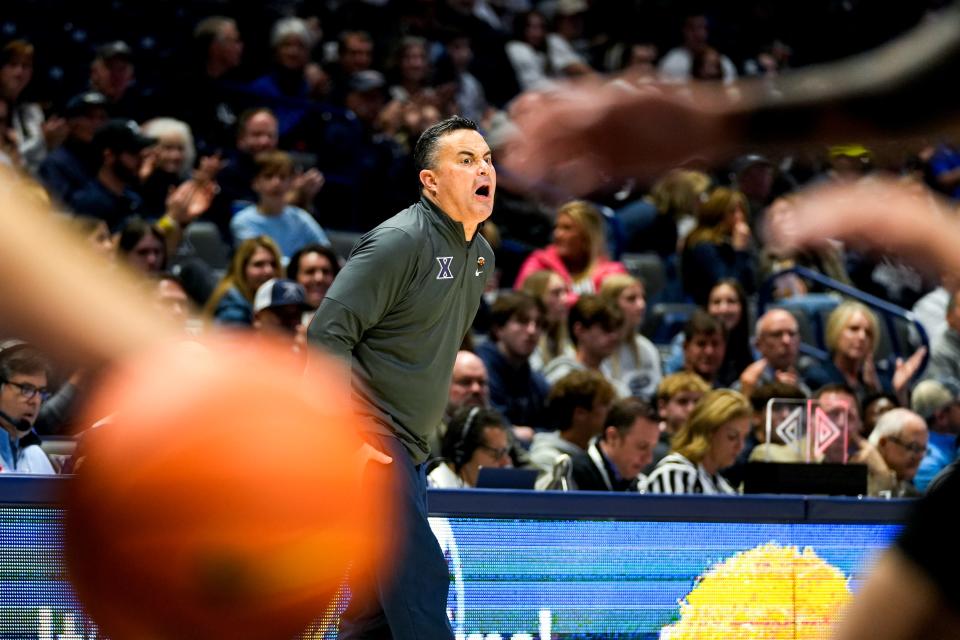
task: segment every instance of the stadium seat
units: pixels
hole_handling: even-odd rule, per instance
[[[338,256],[345,260],[348,258],[352,250],[363,234],[358,232],[329,230],[325,231],[333,246],[334,250]]]
[[[655,253],[625,253],[619,258],[630,274],[644,282],[647,300],[655,299],[664,288],[666,281],[665,265],[659,255]]]
[[[229,248],[224,242],[217,227],[213,223],[202,221],[197,221],[192,223],[186,228],[181,248],[181,252],[187,255],[193,255],[201,259],[214,270],[226,269],[229,263]]]
[[[829,294],[812,294],[779,300],[772,306],[787,309],[798,320],[801,342],[827,352],[826,339],[826,328],[830,314],[840,302],[839,298]],[[890,317],[877,309],[873,310],[878,319],[879,331],[874,358],[878,364],[888,360],[892,363],[898,357],[908,357],[919,344],[917,337],[911,333],[911,323],[896,317]],[[891,330],[895,332],[895,337],[891,335]],[[892,321],[892,327],[887,323]]]
[[[826,350],[825,335],[826,321],[830,314],[840,301],[837,297],[829,294],[811,294],[778,300],[773,306],[787,310],[796,317],[799,327],[801,341],[822,350]]]
[[[692,303],[658,303],[648,310],[640,332],[656,344],[669,344],[673,337],[683,330],[683,326],[698,307]]]

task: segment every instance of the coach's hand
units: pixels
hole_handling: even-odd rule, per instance
[[[375,462],[384,465],[391,464],[393,460],[392,457],[380,451],[372,446],[368,443],[364,441],[359,452],[362,464],[365,465],[370,462]]]

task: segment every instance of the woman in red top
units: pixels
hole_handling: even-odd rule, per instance
[[[611,274],[628,272],[621,263],[609,260],[606,256],[603,219],[597,208],[584,201],[576,200],[564,204],[558,211],[553,236],[553,243],[546,248],[533,251],[524,262],[516,280],[515,287],[519,289],[528,276],[540,270],[548,270],[559,274],[570,287],[574,294],[593,293],[598,292],[603,279]],[[570,304],[576,301],[575,295]]]

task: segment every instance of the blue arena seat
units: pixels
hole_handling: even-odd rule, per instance
[[[179,253],[188,257],[193,256],[202,259],[212,270],[221,270],[226,269],[229,263],[230,252],[229,248],[223,240],[217,227],[213,223],[204,221],[196,221],[187,226]]]
[[[333,246],[334,251],[344,260],[348,258],[352,250],[363,234],[358,232],[344,231],[324,229]]]
[[[648,301],[656,298],[664,288],[666,281],[666,271],[663,261],[657,253],[625,253],[620,256],[620,260],[631,275],[641,280],[644,284]]]
[[[647,310],[646,318],[640,332],[656,344],[668,344],[676,334],[682,331],[684,326],[694,311],[698,308],[696,304],[690,303],[657,303]]]

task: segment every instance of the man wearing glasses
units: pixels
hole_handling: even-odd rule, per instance
[[[768,311],[756,321],[756,347],[761,357],[742,372],[738,382],[734,387],[749,397],[757,387],[774,382],[779,382],[796,386],[809,396],[810,390],[803,381],[797,367],[799,352],[799,324],[791,313],[783,309],[777,308]]]
[[[47,384],[49,365],[45,356],[35,348],[21,341],[11,340],[0,344],[0,423],[5,431],[0,436],[0,473],[37,474],[55,474],[55,470],[39,445],[40,441],[32,429],[37,418],[42,404],[48,395]]]
[[[901,408],[895,408],[882,415],[869,437],[869,442],[877,448],[890,470],[889,480],[884,487],[877,486],[879,495],[887,495],[885,491],[889,491],[890,497],[903,497],[918,496],[919,492],[912,482],[928,447],[928,428],[922,417],[912,411]],[[871,494],[874,494],[873,487],[877,479],[871,477]]]

